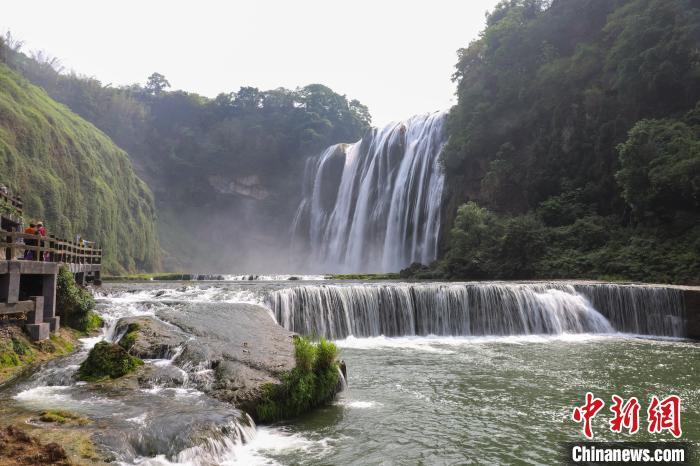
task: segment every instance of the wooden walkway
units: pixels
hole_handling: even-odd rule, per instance
[[[102,250],[93,243],[85,241],[72,241],[59,238],[54,235],[42,235],[21,233],[23,206],[22,200],[0,189],[0,315],[26,315],[26,328],[33,341],[47,339],[50,332],[56,332],[60,327],[60,319],[55,313],[56,289],[57,275],[60,267],[67,267],[74,275],[78,283],[84,285],[89,281],[99,286],[101,274]]]

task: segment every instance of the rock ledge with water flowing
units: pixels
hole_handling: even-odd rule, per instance
[[[258,305],[237,303],[180,303],[157,311],[155,316],[137,316],[120,319],[115,329],[116,341],[126,347],[132,355],[145,359],[172,359],[173,366],[147,366],[140,369],[137,375],[139,386],[152,386],[157,384],[176,385],[190,384],[216,398],[230,403],[255,417],[257,404],[261,401],[263,384],[279,384],[281,376],[295,367],[293,339],[294,333],[284,329],[275,322],[267,309]],[[180,369],[180,378],[172,373]],[[127,384],[124,380],[120,385]]]

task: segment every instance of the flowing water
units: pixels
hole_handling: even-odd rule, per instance
[[[308,257],[308,261],[298,266],[307,269],[338,272],[395,271],[405,267],[413,262],[430,263],[436,258],[444,178],[439,163],[439,157],[446,140],[444,129],[446,113],[435,113],[413,117],[405,122],[393,123],[382,129],[372,129],[357,143],[331,146],[318,156],[310,158],[307,162],[304,184],[304,195],[297,212],[292,229],[298,255]]]
[[[109,284],[99,292],[99,310],[108,324],[102,336],[85,340],[82,352],[51,362],[33,374],[0,389],[0,409],[3,415],[34,415],[42,409],[68,409],[95,420],[100,429],[96,440],[122,464],[411,464],[518,463],[549,464],[561,462],[561,441],[581,440],[580,427],[571,421],[571,411],[589,390],[609,403],[612,394],[639,397],[644,411],[650,396],[676,394],[683,399],[682,423],[685,440],[700,440],[700,345],[682,339],[683,299],[675,290],[655,287],[562,283],[378,284],[282,281],[241,281]],[[348,387],[334,404],[287,423],[257,428],[247,416],[229,405],[211,399],[198,390],[210,371],[205,367],[177,367],[171,359],[146,361],[150,366],[179,375],[183,383],[175,389],[156,384],[133,391],[102,389],[75,382],[72,376],[91,345],[102,338],[113,339],[116,319],[123,316],[154,313],[160,308],[211,302],[228,303],[242,302],[268,305],[283,325],[306,333],[325,334],[336,340],[348,367]],[[610,413],[600,413],[594,425],[596,439],[645,440],[649,434],[613,435],[605,427]]]

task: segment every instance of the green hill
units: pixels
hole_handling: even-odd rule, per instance
[[[99,241],[105,250],[103,263],[107,272],[132,271],[140,269],[153,269],[157,264],[158,239],[156,234],[154,202],[150,190],[135,174],[128,156],[97,128],[52,99],[44,92],[4,65],[0,64],[0,181],[22,196],[25,202],[25,219],[40,218],[47,222],[48,230],[64,237],[72,237],[76,234]]]
[[[458,85],[458,105],[453,108],[449,120],[450,141],[444,156],[450,203],[445,259],[441,265],[442,274],[455,278],[610,278],[687,283],[700,283],[700,9],[697,0],[508,0],[501,2],[487,18],[487,27],[469,47],[461,50],[454,77]]]

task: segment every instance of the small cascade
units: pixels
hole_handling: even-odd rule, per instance
[[[610,321],[614,328],[621,332],[645,335],[676,336],[684,336],[685,328],[685,313],[682,293],[676,289],[660,287],[637,285],[594,284],[575,285],[576,291],[587,297],[593,305],[597,309]]]
[[[416,116],[404,122],[393,123],[382,129],[372,129],[357,143],[331,146],[318,156],[309,159],[306,166],[303,198],[298,208],[292,227],[296,253],[309,259],[299,266],[325,272],[370,272],[398,270],[414,262],[430,263],[436,258],[444,177],[438,160],[446,139],[444,128],[446,112]]]
[[[673,289],[617,285],[575,285],[563,283],[521,284],[489,283],[435,284],[339,285],[304,286],[277,290],[270,294],[268,303],[278,322],[287,329],[306,335],[321,335],[335,340],[352,335],[356,337],[426,335],[463,336],[551,334],[574,333],[607,333],[622,332],[638,334],[683,337],[683,308],[681,293]]]

